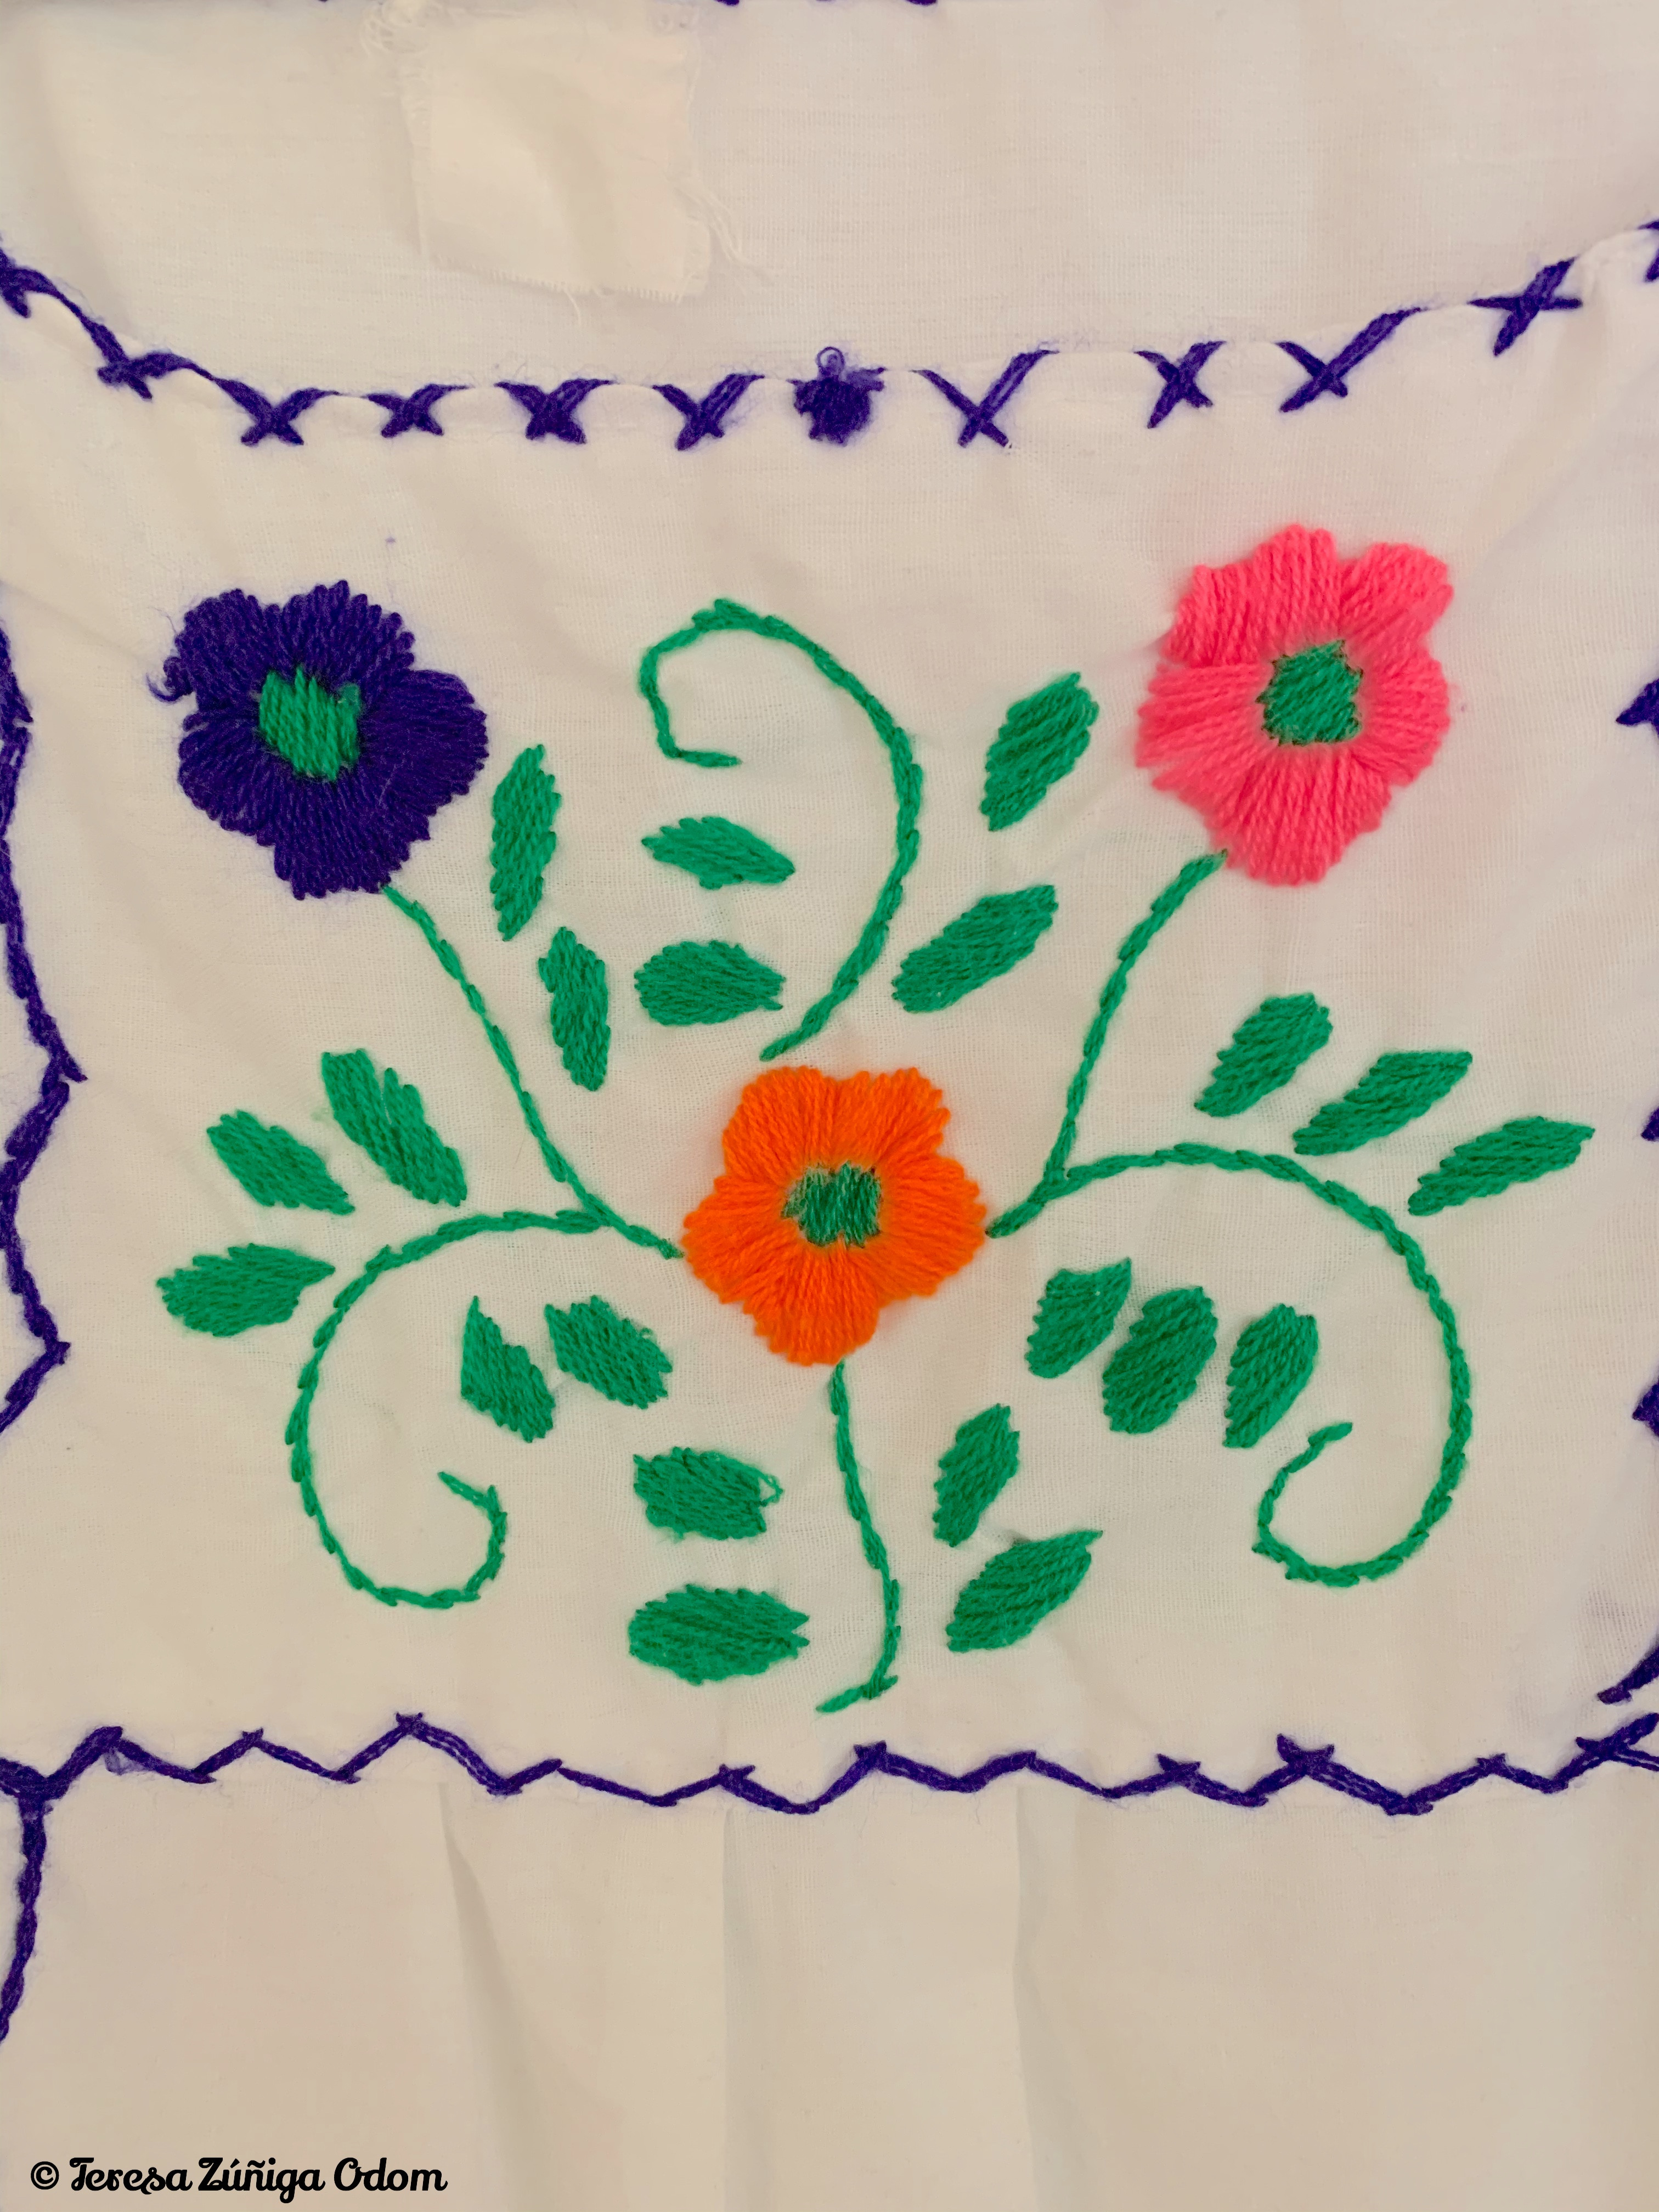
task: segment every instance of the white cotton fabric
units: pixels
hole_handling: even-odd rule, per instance
[[[682,307],[592,301],[439,273],[420,263],[398,192],[397,63],[349,9],[15,9],[0,18],[1,95],[32,112],[0,240],[75,283],[134,349],[167,344],[275,393],[450,376],[438,440],[351,396],[301,418],[305,446],[241,447],[245,417],[185,376],[147,405],[96,380],[96,356],[64,310],[37,299],[26,324],[0,312],[0,614],[36,719],[12,842],[46,1001],[88,1077],[24,1194],[20,1221],[44,1293],[75,1349],[0,1447],[0,1753],[46,1767],[103,1722],[187,1764],[249,1728],[336,1760],[410,1711],[463,1733],[493,1764],[571,1765],[662,1790],[727,1764],[810,1796],[876,1739],[957,1770],[1031,1747],[1101,1781],[1154,1771],[1160,1754],[1241,1785],[1269,1769],[1281,1732],[1404,1789],[1494,1751],[1550,1771],[1615,1723],[1597,1693],[1652,1639],[1659,1588],[1655,1445],[1629,1411],[1659,1361],[1653,1314],[1659,767],[1653,733],[1613,718],[1658,671],[1650,422],[1659,372],[1647,151],[1620,121],[1659,72],[1659,45],[1610,8],[1596,59],[1549,9],[1522,15],[1509,76],[1425,114],[1417,74],[1472,68],[1465,27],[1391,91],[1358,59],[1384,36],[1375,22],[1322,40],[1264,10],[1227,99],[1255,117],[1180,175],[1141,139],[1084,129],[1110,84],[1138,102],[1195,102],[1194,27],[952,0],[750,0],[701,21],[695,153],[742,254]],[[559,1781],[502,1805],[406,1747],[349,1791],[254,1762],[202,1789],[100,1772],[53,1817],[38,1950],[0,2073],[2,2172],[92,2148],[111,2163],[193,2164],[206,2151],[331,2169],[346,2151],[444,2168],[459,2203],[762,2212],[1647,2212],[1637,2087],[1651,2058],[1654,1929],[1642,1878],[1652,1776],[1627,1770],[1544,1801],[1490,1781],[1428,1819],[1394,1821],[1304,1786],[1260,1814],[1174,1796],[1101,1807],[1056,1784],[940,1799],[876,1780],[809,1822],[708,1799],[630,1808]],[[721,639],[675,659],[665,684],[683,742],[743,757],[718,775],[663,758],[634,672],[645,647],[719,595],[787,617],[848,662],[913,733],[927,780],[922,853],[883,961],[822,1036],[793,1057],[834,1073],[916,1065],[945,1091],[947,1140],[995,1209],[1034,1180],[1118,942],[1188,857],[1202,827],[1132,758],[1134,711],[1195,562],[1233,559],[1289,522],[1328,528],[1343,554],[1402,538],[1448,563],[1456,595],[1431,647],[1447,668],[1454,720],[1440,757],[1321,885],[1284,892],[1229,872],[1204,886],[1158,940],[1130,990],[1083,1119],[1079,1158],[1186,1139],[1274,1146],[1386,1049],[1467,1047],[1474,1064],[1424,1121],[1330,1166],[1401,1218],[1417,1177],[1456,1142],[1521,1113],[1596,1131],[1570,1173],[1411,1225],[1458,1313],[1476,1379],[1469,1469],[1448,1519],[1399,1575],[1347,1593],[1291,1583],[1253,1553],[1255,1498],[1306,1434],[1349,1419],[1354,1435],[1297,1480],[1280,1528],[1316,1558],[1370,1551],[1401,1534],[1440,1449],[1444,1367],[1396,1266],[1301,1195],[1241,1176],[1123,1178],[986,1249],[933,1299],[892,1309],[848,1372],[855,1438],[904,1590],[899,1686],[877,1705],[813,1709],[869,1669],[879,1596],[845,1513],[822,1371],[778,1361],[689,1273],[611,1238],[476,1243],[374,1292],[342,1333],[313,1430],[324,1502],[355,1554],[384,1580],[458,1580],[477,1561],[481,1523],[433,1480],[496,1483],[511,1516],[507,1565],[475,1606],[392,1612],[349,1589],[299,1508],[281,1433],[328,1296],[434,1217],[356,1154],[325,1117],[318,1056],[361,1044],[421,1087],[472,1205],[561,1204],[453,984],[382,900],[295,901],[175,781],[182,706],[148,690],[185,610],[230,588],[274,601],[339,575],[405,618],[420,664],[461,675],[489,720],[490,763],[398,881],[431,908],[511,1034],[557,1138],[629,1216],[672,1235],[719,1164],[719,1137],[758,1053],[825,982],[855,935],[891,854],[891,788],[862,720],[793,655]],[[1040,1382],[1023,1360],[1033,1309],[1055,1269],[1133,1257],[1137,1295],[1200,1281],[1223,1343],[1197,1396],[1146,1438],[1105,1427],[1096,1361]],[[647,1413],[552,1376],[552,1436],[527,1449],[461,1405],[459,1332],[476,1294],[549,1368],[541,1312],[597,1291],[658,1332],[672,1394]],[[690,1579],[775,1588],[810,1616],[801,1657],[756,1680],[695,1691],[628,1654],[629,1615]],[[223,1340],[185,1334],[162,1310],[155,1279],[197,1252],[253,1240],[301,1244],[337,1264],[288,1328]],[[976,898],[1030,883],[1055,886],[1059,918],[1016,973],[939,1015],[894,1003],[900,957]],[[970,1568],[1012,1536],[1103,1530],[1089,1580],[1028,1642],[958,1657],[942,1626]],[[1103,708],[1089,752],[1024,823],[991,836],[977,811],[985,750],[1010,702],[1074,667]],[[1328,356],[1382,308],[1520,287],[1537,260],[1584,249],[1575,296],[1495,359],[1492,310],[1448,304],[1404,325],[1344,400],[1283,416],[1298,372],[1272,339]],[[679,1544],[649,1528],[631,1491],[632,1455],[716,1443],[784,1486],[755,1545]],[[693,1030],[655,1027],[629,979],[678,938],[729,937],[788,979],[784,1014]],[[565,804],[546,904],[521,939],[495,939],[486,891],[489,789],[533,742]],[[1220,1449],[1225,1353],[1237,1327],[1279,1298],[1318,1313],[1322,1358],[1308,1395],[1249,1454]],[[1247,1121],[1193,1110],[1217,1049],[1262,997],[1310,990],[1332,1009],[1331,1045]],[[253,1206],[202,1133],[246,1107],[320,1146],[358,1210],[343,1221]],[[533,961],[560,921],[607,961],[614,989],[611,1072],[596,1097],[558,1066]],[[957,1422],[1006,1402],[1023,1469],[961,1556],[930,1535],[933,1477]],[[703,894],[639,840],[682,814],[729,813],[794,859],[783,887]],[[805,438],[788,374],[861,336],[889,374],[871,428],[843,451]],[[1011,448],[954,443],[960,416],[911,369],[939,364],[977,395],[1014,348],[1065,337],[1006,412]],[[616,380],[583,404],[588,444],[531,443],[494,379]],[[678,415],[649,386],[772,369],[718,441],[677,452]],[[1133,349],[1237,333],[1155,434],[1156,377]],[[279,58],[289,95],[228,158],[235,103]],[[1366,150],[1365,189],[1279,172],[1308,146]],[[1443,189],[1376,215],[1407,145]],[[144,134],[164,81],[174,115],[165,161]],[[20,1033],[7,1100],[29,1095],[35,1066]],[[1213,204],[1230,264],[1181,210]],[[223,283],[210,269],[216,224],[240,240]]]
[[[611,293],[681,300],[703,288],[710,258],[710,231],[690,146],[690,108],[696,49],[690,10],[676,17],[652,0],[523,9],[459,12],[417,3],[387,10],[380,23],[396,58],[423,252],[438,267],[549,287],[570,295]]]

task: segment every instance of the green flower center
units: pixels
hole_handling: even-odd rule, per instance
[[[303,777],[332,782],[358,761],[362,696],[357,685],[349,683],[333,693],[301,666],[289,682],[273,671],[266,675],[258,700],[258,724],[264,741]]]
[[[1267,732],[1281,744],[1297,746],[1338,743],[1357,735],[1360,726],[1353,703],[1361,674],[1348,664],[1340,643],[1333,642],[1276,659],[1270,684],[1259,697]]]
[[[791,1188],[782,1209],[785,1218],[795,1220],[806,1241],[823,1248],[840,1241],[856,1247],[869,1242],[878,1231],[882,1187],[877,1176],[867,1168],[846,1163],[832,1170],[821,1165],[810,1168]]]

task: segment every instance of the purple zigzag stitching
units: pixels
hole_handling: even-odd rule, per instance
[[[84,1079],[45,1004],[28,952],[22,910],[13,876],[9,838],[21,775],[31,738],[31,710],[13,672],[9,639],[0,627],[0,930],[3,930],[7,985],[24,1011],[30,1038],[46,1055],[36,1097],[4,1141],[5,1165],[0,1171],[0,1249],[3,1249],[7,1282],[41,1349],[12,1381],[0,1405],[0,1432],[13,1425],[33,1400],[46,1374],[67,1357],[69,1348],[29,1270],[16,1218],[22,1183],[40,1156],[69,1097],[69,1085]]]
[[[751,1766],[722,1766],[700,1779],[654,1793],[550,1759],[502,1774],[458,1734],[429,1723],[420,1715],[398,1715],[395,1725],[338,1766],[328,1766],[255,1730],[244,1734],[191,1767],[155,1755],[112,1725],[88,1733],[64,1765],[49,1775],[18,1762],[0,1759],[0,1791],[18,1804],[24,1861],[17,1886],[20,1904],[10,1966],[0,1990],[0,2040],[21,2002],[26,1970],[36,1940],[48,1811],[100,1759],[114,1773],[137,1771],[195,1785],[205,1784],[230,1765],[254,1752],[325,1781],[349,1785],[399,1744],[411,1740],[453,1760],[492,1797],[514,1797],[537,1782],[559,1775],[576,1787],[665,1810],[716,1791],[763,1809],[799,1817],[817,1814],[877,1775],[945,1795],[976,1795],[1007,1775],[1027,1772],[1107,1803],[1177,1790],[1240,1810],[1260,1810],[1293,1786],[1309,1783],[1358,1800],[1394,1817],[1420,1816],[1482,1781],[1501,1780],[1541,1795],[1559,1795],[1586,1773],[1609,1764],[1659,1771],[1659,1759],[1635,1748],[1659,1723],[1659,1715],[1641,1715],[1604,1738],[1578,1738],[1576,1753],[1550,1775],[1516,1765],[1502,1754],[1481,1759],[1411,1791],[1395,1790],[1340,1763],[1332,1747],[1307,1748],[1282,1735],[1276,1740],[1279,1765],[1242,1789],[1206,1776],[1199,1763],[1159,1756],[1154,1771],[1119,1784],[1098,1784],[1031,1750],[1004,1753],[960,1774],[892,1752],[883,1741],[857,1746],[848,1766],[816,1796],[793,1800],[755,1780]]]

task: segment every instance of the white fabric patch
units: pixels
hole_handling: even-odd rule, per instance
[[[576,293],[621,293],[678,300],[701,291],[708,278],[711,240],[690,142],[689,109],[696,55],[689,17],[641,0],[608,0],[605,8],[569,3],[517,15],[397,10],[388,26],[402,56],[400,83],[423,252],[443,267]]]

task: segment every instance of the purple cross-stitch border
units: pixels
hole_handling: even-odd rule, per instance
[[[50,298],[73,317],[100,355],[99,381],[150,402],[155,384],[179,373],[198,377],[226,395],[246,419],[239,441],[246,447],[305,445],[301,419],[322,398],[356,398],[382,410],[381,438],[392,441],[416,431],[443,436],[438,410],[446,398],[491,386],[428,382],[406,395],[392,390],[360,393],[307,385],[273,398],[244,380],[222,374],[171,349],[129,354],[119,337],[46,273],[19,262],[0,246],[0,301],[16,316],[27,319],[33,298]],[[809,437],[842,446],[864,432],[872,418],[874,394],[885,389],[879,370],[847,369],[840,348],[821,351],[817,379],[792,379],[797,411],[810,419]],[[1281,416],[1297,416],[1319,398],[1347,399],[1350,377],[1425,307],[1408,305],[1376,315],[1326,359],[1296,340],[1277,342],[1302,379],[1277,404]],[[1060,349],[1042,345],[1012,356],[978,402],[936,368],[906,371],[933,386],[951,406],[955,444],[972,449],[981,439],[1006,450],[1013,441],[1000,417],[1036,371]],[[679,417],[674,448],[690,452],[738,424],[732,410],[751,386],[781,380],[756,371],[732,369],[700,398],[672,380],[652,385]],[[587,394],[619,380],[572,377],[550,389],[531,383],[501,382],[494,387],[516,398],[526,413],[521,434],[528,441],[590,442],[574,412]],[[1490,351],[1501,357],[1547,313],[1579,308],[1583,301],[1559,289],[1581,256],[1547,264],[1516,293],[1486,295],[1463,304],[1501,312],[1505,318]],[[1215,404],[1197,382],[1198,372],[1227,342],[1205,338],[1175,359],[1152,349],[1130,349],[1159,379],[1159,389],[1145,427],[1157,430],[1182,403],[1198,414]],[[1637,282],[1659,283],[1659,253]]]

